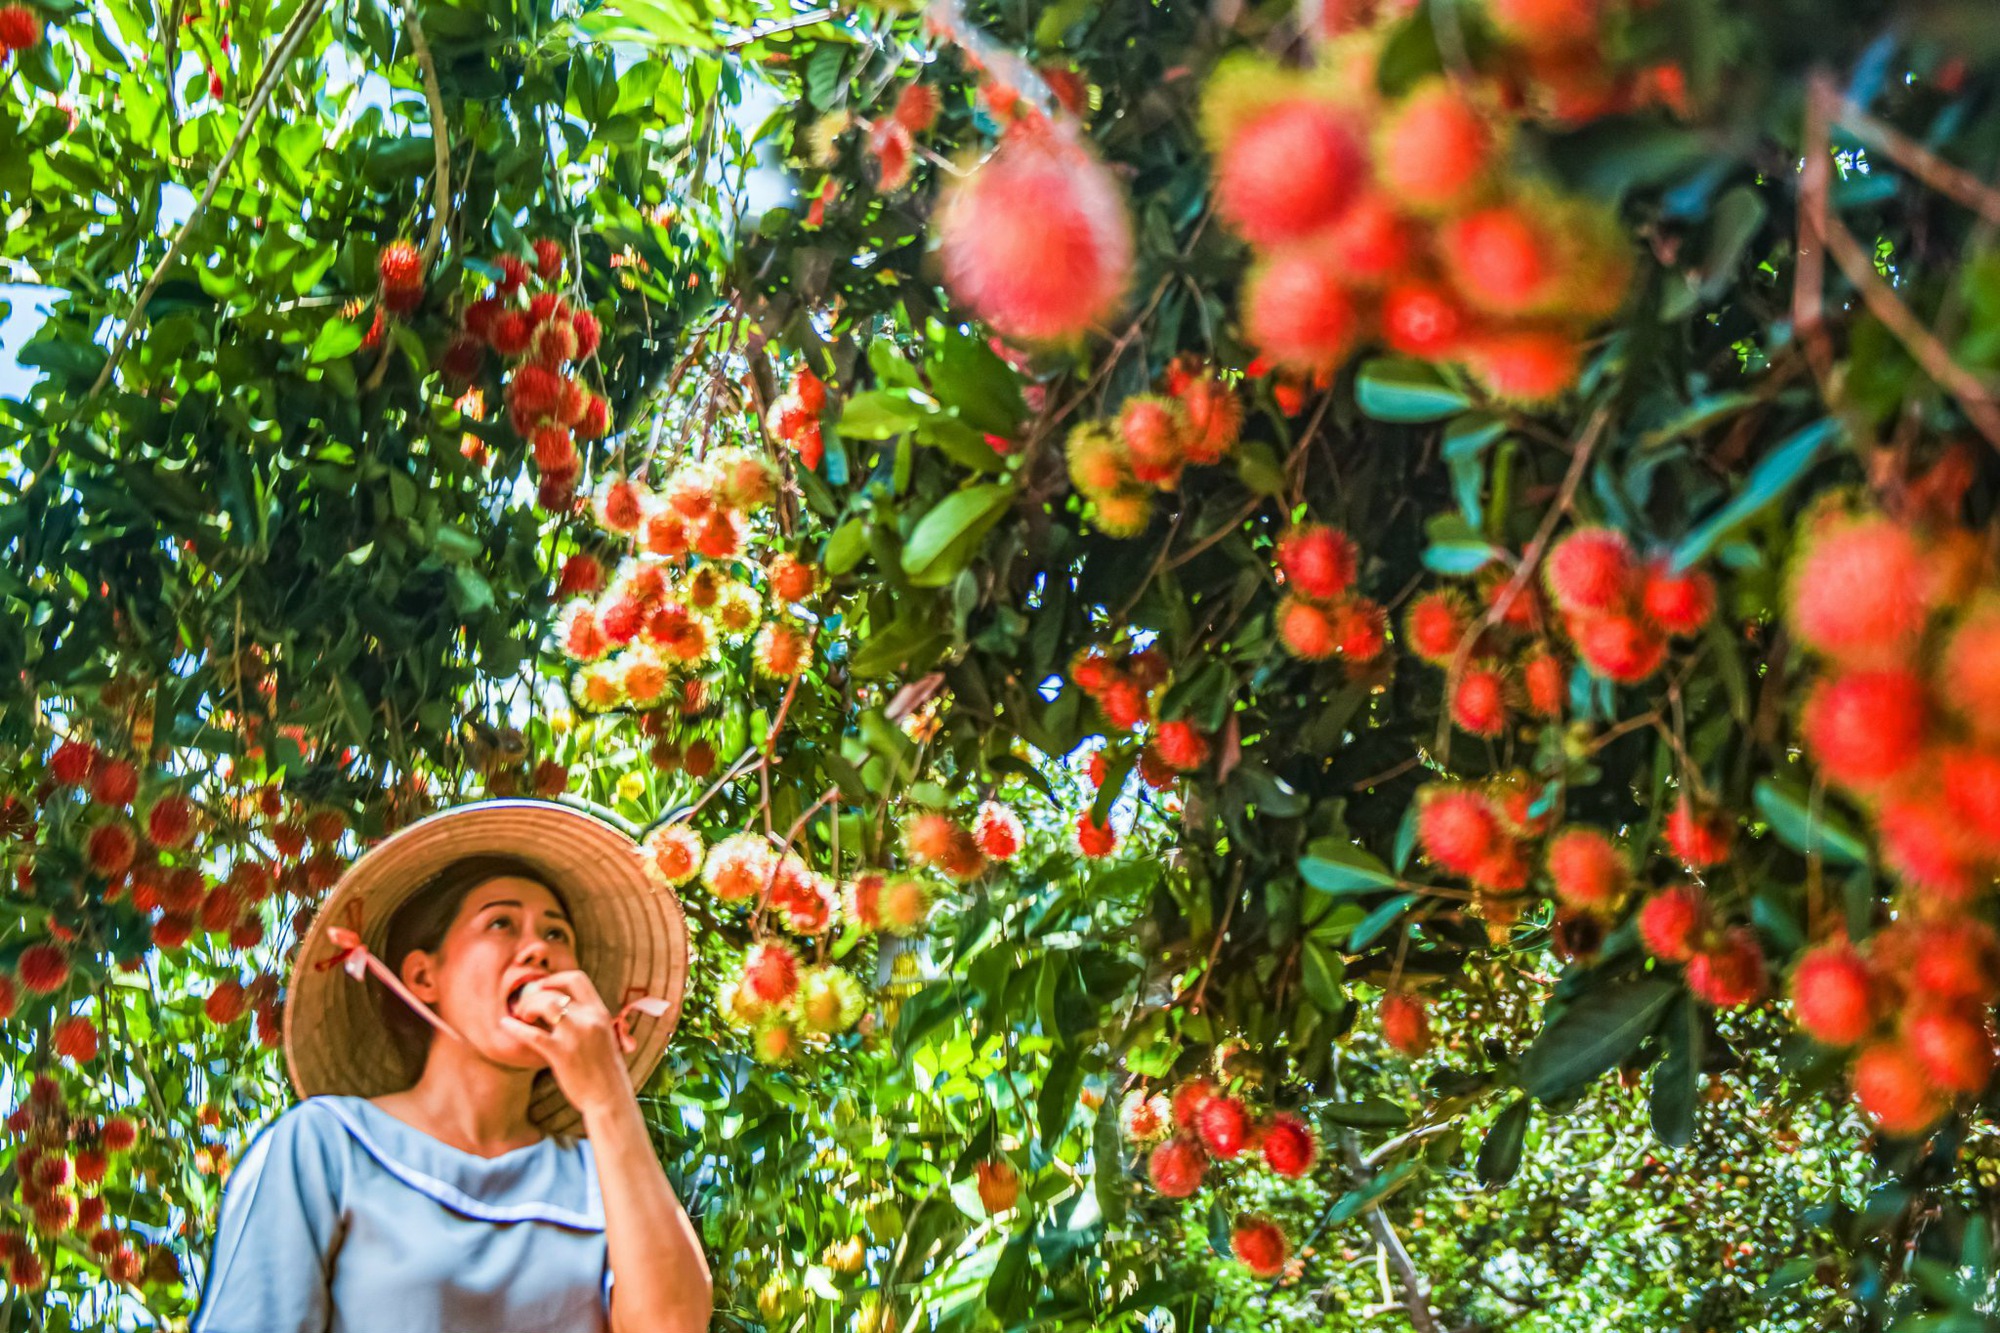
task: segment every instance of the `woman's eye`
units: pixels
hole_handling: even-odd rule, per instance
[[[503,914],[493,917],[489,923],[489,929],[500,929],[511,928],[512,923],[511,918]]]

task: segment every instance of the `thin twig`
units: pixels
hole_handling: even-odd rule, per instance
[[[180,255],[198,221],[202,218],[221,182],[244,147],[301,40],[326,4],[326,0],[308,0],[282,33],[276,51],[257,84],[238,131],[176,235],[169,248],[141,290],[114,345],[86,398],[94,398],[108,383],[127,348],[145,310],[173,263]]]
[[[428,232],[420,253],[420,272],[427,273],[438,254],[451,211],[449,156],[449,135],[443,98],[434,59],[414,10],[405,8],[404,25],[420,68],[425,95],[428,102],[434,143],[433,214]]]
[[[1528,587],[1559,522],[1570,508],[1589,462],[1609,420],[1609,408],[1600,408],[1592,415],[1578,439],[1555,502],[1548,508],[1532,541],[1524,551],[1509,583],[1493,598],[1483,616],[1469,627],[1457,646],[1446,678],[1445,697],[1449,701],[1479,639],[1503,619],[1519,595]],[[1436,750],[1439,766],[1448,768],[1453,718],[1449,707],[1440,710]]]
[[[1981,181],[1970,172],[1939,157],[1912,138],[1872,116],[1844,96],[1829,78],[1822,78],[1813,89],[1821,100],[1823,119],[1830,113],[1838,123],[1866,146],[1886,156],[1928,186],[1951,197],[1996,226],[2000,226],[2000,191]]]

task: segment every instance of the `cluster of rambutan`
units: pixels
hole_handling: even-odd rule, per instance
[[[1980,912],[1989,905],[2000,860],[2000,588],[1977,534],[1954,526],[1904,522],[1836,495],[1805,515],[1787,582],[1786,622],[1794,640],[1820,657],[1823,670],[1804,698],[1798,724],[1805,751],[1823,778],[1867,815],[1884,864],[1903,887],[1896,924],[1853,946],[1832,941],[1802,955],[1791,979],[1799,1025],[1827,1044],[1858,1047],[1851,1073],[1860,1103],[1890,1133],[1913,1133],[1940,1119],[1956,1095],[1983,1090],[1995,1061],[1990,1013],[2000,961]]]
[[[724,641],[750,641],[752,663],[759,673],[788,682],[808,665],[812,636],[788,609],[811,598],[821,582],[817,568],[789,554],[776,554],[759,571],[770,598],[735,573],[748,557],[752,518],[776,497],[776,475],[768,459],[747,449],[729,448],[678,470],[657,493],[629,476],[610,481],[592,507],[599,530],[633,549],[608,577],[600,557],[583,552],[566,562],[559,588],[576,596],[562,612],[555,635],[565,655],[580,665],[571,689],[580,706],[597,713],[624,707],[638,712],[668,749],[654,756],[661,767],[686,767],[686,751],[672,748],[674,725],[709,708],[708,682],[700,675]]]
[[[1234,450],[1242,426],[1242,404],[1236,393],[1213,372],[1184,357],[1169,365],[1163,392],[1138,394],[1126,399],[1114,421],[1083,421],[1069,432],[1066,451],[1069,476],[1079,492],[1091,502],[1090,519],[1101,530],[1114,537],[1132,537],[1144,531],[1152,517],[1154,492],[1177,490],[1185,467],[1217,464]]]
[[[575,441],[599,439],[611,429],[609,405],[577,379],[574,368],[594,355],[601,337],[600,323],[590,310],[573,310],[560,289],[566,255],[560,243],[544,237],[534,242],[534,267],[512,255],[500,255],[494,262],[501,274],[491,290],[465,307],[462,332],[445,348],[438,365],[447,378],[463,386],[480,374],[488,347],[507,364],[504,395],[511,426],[529,446],[539,482],[538,499],[543,508],[556,512],[569,508],[583,466]]]
[[[795,451],[806,471],[817,471],[824,456],[824,443],[821,418],[827,402],[827,386],[809,367],[800,366],[795,372],[788,388],[771,406],[766,416],[766,428],[773,439]]]
[[[1852,1051],[1850,1078],[1859,1105],[1883,1130],[1896,1135],[1917,1134],[1941,1120],[1958,1098],[1984,1092],[1995,1069],[1995,1040],[1989,1010],[2000,994],[2000,938],[1978,919],[1903,919],[1888,925],[1857,946],[1843,937],[1830,938],[1802,952],[1793,965],[1790,987],[1796,1021],[1815,1041]]]
[[[1417,658],[1446,670],[1452,694],[1447,705],[1457,728],[1484,738],[1501,737],[1519,715],[1545,721],[1561,717],[1567,701],[1570,653],[1594,674],[1625,684],[1639,683],[1659,671],[1671,638],[1697,634],[1715,613],[1716,589],[1708,574],[1697,569],[1676,572],[1665,554],[1641,561],[1623,534],[1595,525],[1573,531],[1551,549],[1540,568],[1548,599],[1532,583],[1514,587],[1511,572],[1491,566],[1477,577],[1481,606],[1458,589],[1435,589],[1413,600],[1405,613],[1401,640]],[[1551,644],[1554,623],[1560,623],[1567,650]]]
[[[1161,1196],[1186,1199],[1203,1187],[1213,1163],[1255,1161],[1279,1177],[1296,1180],[1310,1173],[1319,1157],[1318,1137],[1302,1117],[1284,1110],[1254,1116],[1245,1101],[1202,1076],[1181,1083],[1170,1097],[1138,1091],[1128,1094],[1120,1109],[1121,1129],[1128,1143],[1147,1149],[1147,1177]],[[1292,1251],[1283,1228],[1267,1217],[1247,1214],[1236,1219],[1231,1238],[1234,1256],[1258,1277],[1274,1277],[1283,1273]]]
[[[1124,299],[1133,264],[1135,239],[1123,190],[1072,118],[1018,107],[1021,115],[1006,128],[995,151],[945,190],[934,217],[945,285],[950,294],[1007,339],[1053,343],[1084,334],[1113,315]]]
[[[1504,940],[1520,917],[1533,876],[1533,843],[1547,831],[1549,818],[1542,806],[1543,788],[1521,774],[1511,774],[1482,783],[1436,782],[1423,785],[1415,795],[1418,844],[1428,862],[1469,882],[1475,891],[1474,909],[1496,942]]]
[[[1299,523],[1278,536],[1273,558],[1284,593],[1274,612],[1274,628],[1287,652],[1309,662],[1339,657],[1353,667],[1378,661],[1388,647],[1388,613],[1379,603],[1354,591],[1361,557],[1352,539],[1340,529],[1317,523]]]
[[[1485,0],[1484,11],[1493,41],[1483,45],[1484,58],[1502,100],[1526,117],[1568,127],[1606,116],[1659,107],[1684,116],[1688,109],[1685,73],[1674,63],[1633,65],[1611,61],[1607,53],[1620,45],[1614,26],[1624,6],[1597,0]]]
[[[70,1113],[57,1080],[43,1073],[32,1080],[27,1098],[5,1119],[7,1134],[21,1141],[12,1162],[20,1208],[31,1218],[33,1235],[0,1229],[0,1259],[9,1285],[30,1292],[43,1286],[48,1275],[35,1238],[76,1237],[113,1280],[130,1285],[178,1280],[179,1274],[170,1252],[155,1249],[143,1254],[131,1237],[108,1219],[100,1190],[113,1158],[133,1149],[138,1133],[132,1120],[119,1114],[103,1120]]]
[[[1641,904],[1635,922],[1645,948],[1658,959],[1684,965],[1684,978],[1689,991],[1702,1001],[1718,1008],[1741,1006],[1758,999],[1766,989],[1765,958],[1754,931],[1747,925],[1729,925],[1715,909],[1702,886],[1692,882],[1673,885],[1652,894]]]
[[[1245,337],[1274,363],[1306,372],[1337,366],[1363,343],[1378,342],[1411,358],[1462,365],[1493,398],[1520,403],[1548,402],[1573,385],[1581,369],[1584,335],[1622,305],[1631,267],[1629,244],[1614,214],[1594,203],[1509,174],[1506,149],[1517,116],[1490,83],[1432,78],[1391,99],[1377,95],[1373,49],[1357,48],[1328,68],[1298,76],[1251,58],[1224,64],[1204,100],[1204,128],[1214,156],[1217,212],[1257,253],[1242,304]]]

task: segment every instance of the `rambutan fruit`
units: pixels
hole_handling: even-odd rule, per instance
[[[1019,1193],[1019,1179],[1014,1167],[1003,1158],[974,1163],[976,1190],[987,1215],[992,1216],[1007,1212],[1017,1204]]]
[[[1332,657],[1339,649],[1338,627],[1331,612],[1299,596],[1288,594],[1280,602],[1274,614],[1274,621],[1281,643],[1291,655],[1309,661],[1321,661]]]
[[[1459,87],[1440,77],[1425,81],[1408,92],[1381,125],[1375,141],[1376,176],[1384,188],[1401,203],[1420,213],[1438,213],[1458,208],[1478,193],[1488,179],[1499,145],[1491,122]]]
[[[137,1128],[133,1121],[123,1116],[114,1116],[105,1119],[100,1136],[100,1141],[105,1149],[114,1154],[127,1153],[137,1142]]]
[[[866,1005],[866,997],[859,983],[843,969],[831,965],[806,968],[800,980],[794,1006],[801,1027],[808,1033],[831,1036],[850,1030],[859,1019]]]
[[[1948,919],[1928,920],[1901,919],[1875,937],[1874,953],[1884,966],[1899,974],[1912,998],[1944,1004],[1989,1005],[2000,996],[2000,941],[1985,923],[1969,916],[1956,915]]]
[[[1096,698],[1110,728],[1115,731],[1132,731],[1143,725],[1150,716],[1151,709],[1146,689],[1137,681],[1128,677],[1110,680]]]
[[[7,52],[27,50],[39,44],[44,36],[44,21],[37,11],[23,4],[14,3],[0,6],[0,60]]]
[[[819,573],[817,567],[790,555],[780,555],[771,562],[768,572],[771,588],[778,600],[788,603],[805,601],[812,596],[818,585]]]
[[[1507,684],[1500,671],[1489,665],[1467,667],[1458,677],[1450,703],[1454,724],[1469,734],[1491,739],[1504,734],[1508,721]]]
[[[99,1048],[99,1034],[91,1020],[83,1015],[72,1015],[56,1022],[51,1031],[51,1047],[61,1057],[76,1063],[85,1063],[95,1059]]]
[[[1305,1176],[1312,1168],[1318,1156],[1318,1139],[1303,1119],[1289,1112],[1277,1112],[1263,1130],[1260,1148],[1266,1166],[1277,1175],[1295,1179]]]
[[[1219,1093],[1214,1081],[1205,1077],[1193,1077],[1184,1081],[1175,1088],[1171,1100],[1172,1121],[1177,1129],[1193,1135],[1197,1130],[1200,1110],[1207,1100]]]
[[[561,243],[552,237],[539,237],[532,242],[532,250],[535,257],[536,273],[544,283],[554,283],[561,277],[564,269],[566,253]]]
[[[1144,483],[1172,488],[1176,485],[1184,459],[1184,442],[1191,429],[1185,410],[1177,400],[1158,394],[1139,394],[1125,399],[1118,416],[1118,432],[1124,446],[1126,463],[1135,479]]]
[[[1970,746],[1949,746],[1940,751],[1926,766],[1934,766],[1945,805],[1970,840],[1988,860],[2000,856],[2000,754]]]
[[[1884,867],[1929,903],[1956,905],[1965,904],[1985,877],[1975,872],[1981,857],[1976,835],[1956,818],[1945,800],[1927,786],[1922,790],[1898,793],[1885,800],[1876,814],[1876,829]]]
[[[40,1291],[46,1284],[47,1275],[39,1256],[28,1250],[22,1250],[12,1255],[8,1261],[8,1277],[10,1285],[24,1292]],[[38,1228],[41,1220],[38,1209],[36,1221]],[[22,6],[9,6],[13,10],[23,10]],[[18,34],[18,29],[8,34],[9,38]]]
[[[1157,1192],[1168,1198],[1188,1198],[1200,1188],[1208,1166],[1207,1158],[1198,1141],[1188,1137],[1173,1137],[1156,1146],[1148,1158],[1148,1178]]]
[[[877,914],[881,929],[893,935],[910,936],[922,929],[928,918],[933,899],[930,889],[919,879],[904,876],[888,880],[881,886],[877,896]]]
[[[753,646],[753,657],[757,671],[775,679],[790,680],[798,676],[807,664],[809,643],[806,633],[796,625],[774,620],[765,623],[758,633]]]
[[[763,940],[751,946],[742,968],[742,982],[750,994],[763,1004],[776,1006],[788,1003],[797,992],[801,965],[798,955],[789,945],[777,940]]]
[[[1467,338],[1457,351],[1486,392],[1502,402],[1531,406],[1551,402],[1576,384],[1581,369],[1582,347],[1571,335],[1547,328],[1518,328],[1478,333]]]
[[[1214,197],[1217,211],[1233,230],[1255,245],[1271,245],[1299,239],[1337,220],[1359,194],[1369,175],[1365,148],[1351,119],[1343,110],[1314,97],[1299,95],[1280,99],[1243,122],[1220,148],[1215,169]]]
[[[1360,196],[1338,221],[1314,239],[1338,275],[1350,286],[1365,289],[1377,288],[1407,272],[1416,247],[1414,230],[1385,195],[1371,189]]]
[[[1558,293],[1560,274],[1556,239],[1548,235],[1539,218],[1519,203],[1507,202],[1493,205],[1456,217],[1443,225],[1438,234],[1439,255],[1457,291],[1472,306],[1490,313],[1509,316],[1529,315],[1545,309]]]
[[[1388,617],[1386,609],[1371,599],[1363,597],[1344,598],[1332,608],[1336,653],[1349,663],[1360,664],[1374,661],[1386,650],[1388,642]]]
[[[1929,612],[1923,593],[1930,577],[1924,546],[1911,532],[1884,516],[1828,518],[1808,534],[1792,564],[1787,581],[1787,620],[1797,640],[1845,665],[1870,666],[1901,665],[1922,633]],[[1979,662],[1995,681],[1994,700],[2000,701],[2000,657],[1987,656]],[[2000,648],[2000,614],[1995,614],[1987,646]],[[1943,672],[1948,697],[1953,660],[1948,650]]]
[[[506,310],[495,317],[490,327],[488,342],[496,353],[507,358],[519,357],[527,352],[534,338],[535,326],[524,311]],[[525,366],[516,371],[517,378],[521,371],[532,368]],[[533,370],[542,371],[544,367],[534,366]],[[517,411],[523,410],[516,406]]]
[[[1323,602],[1333,602],[1347,592],[1354,582],[1358,563],[1358,552],[1351,538],[1339,529],[1317,523],[1303,523],[1286,530],[1276,542],[1275,559],[1289,586],[1304,597]]]
[[[1949,1109],[1949,1099],[1934,1090],[1928,1072],[1912,1052],[1900,1043],[1882,1042],[1867,1047],[1856,1059],[1850,1073],[1857,1103],[1882,1131],[1893,1136],[1913,1136],[1933,1126]]]
[[[1132,479],[1132,468],[1128,468],[1123,446],[1116,435],[1093,420],[1073,427],[1063,450],[1070,467],[1070,483],[1089,496],[1110,495]]]
[[[1505,838],[1490,802],[1478,792],[1458,787],[1427,787],[1418,793],[1418,839],[1428,859],[1445,869],[1465,876],[1487,859]]]
[[[424,279],[422,259],[416,246],[404,239],[390,242],[378,255],[378,271],[382,288],[390,292],[420,288]]]
[[[1463,595],[1453,588],[1427,592],[1412,602],[1405,616],[1404,638],[1410,650],[1421,659],[1434,665],[1445,666],[1452,661],[1471,624],[1470,609]]]
[[[1802,954],[1793,969],[1791,987],[1795,1018],[1800,1027],[1821,1044],[1839,1047],[1857,1045],[1872,1032],[1880,1015],[1881,994],[1870,964],[1843,938],[1813,947]]]
[[[1928,1005],[1906,1012],[1901,1023],[1902,1042],[1923,1069],[1934,1088],[1947,1093],[1971,1094],[1983,1091],[1992,1076],[1995,1060],[1993,1031],[1980,1017],[1956,1008]]]
[[[1588,46],[1598,39],[1602,0],[1486,0],[1486,12],[1494,27],[1506,42],[1537,52],[1570,50]]]
[[[1277,365],[1309,371],[1335,367],[1346,358],[1360,329],[1360,317],[1342,271],[1329,248],[1308,241],[1263,254],[1248,276],[1243,302],[1243,322],[1246,339]]]
[[[1244,407],[1235,392],[1211,374],[1192,379],[1176,393],[1187,416],[1188,429],[1182,443],[1184,462],[1195,465],[1212,465],[1230,454],[1239,439]]]
[[[1666,641],[1657,631],[1634,617],[1618,614],[1584,618],[1573,626],[1578,653],[1586,666],[1595,673],[1622,684],[1635,684],[1648,678],[1658,670],[1665,658]]]
[[[1763,991],[1765,978],[1763,956],[1754,936],[1746,927],[1729,929],[1717,947],[1696,952],[1686,965],[1686,978],[1689,990],[1700,1000],[1717,1008],[1741,1006],[1755,1000]]]
[[[980,806],[972,833],[981,852],[996,861],[1006,861],[1017,855],[1024,843],[1024,831],[1022,821],[1010,808],[996,801],[987,801]]]
[[[1217,1094],[1204,1099],[1195,1116],[1196,1131],[1209,1154],[1220,1161],[1232,1159],[1244,1150],[1250,1128],[1249,1116],[1242,1101],[1232,1096]]]
[[[95,747],[81,740],[69,739],[58,744],[52,752],[48,764],[49,774],[56,783],[65,786],[82,786],[89,778],[98,760],[98,755]]]
[[[1247,1218],[1238,1221],[1231,1232],[1231,1249],[1236,1258],[1255,1276],[1261,1278],[1275,1278],[1283,1273],[1290,1255],[1290,1243],[1284,1231],[1276,1222],[1262,1218]]]
[[[712,560],[722,561],[733,560],[741,554],[748,535],[748,527],[742,516],[734,511],[716,510],[708,515],[693,532],[693,546],[696,552]]]
[[[1664,889],[1647,899],[1637,917],[1637,931],[1648,952],[1665,961],[1686,962],[1693,957],[1701,941],[1712,927],[1707,899],[1700,887],[1692,884],[1681,884]]]
[[[23,987],[31,993],[44,994],[55,992],[68,981],[70,973],[70,962],[67,954],[60,945],[52,943],[39,943],[27,946],[17,958],[16,973]]]
[[[1165,1134],[1171,1122],[1171,1111],[1167,1098],[1158,1094],[1148,1094],[1141,1090],[1136,1090],[1128,1094],[1121,1106],[1120,1115],[1121,1132],[1126,1140],[1133,1142],[1149,1142]]]
[[[56,1236],[72,1230],[76,1219],[76,1198],[66,1193],[52,1192],[42,1196],[33,1207],[33,1221],[36,1231],[45,1236]]]
[[[1211,749],[1209,739],[1192,723],[1178,720],[1160,723],[1152,735],[1151,743],[1162,762],[1168,767],[1178,772],[1191,772],[1201,767],[1208,759]]]
[[[1703,571],[1691,570],[1674,573],[1665,559],[1649,561],[1644,571],[1640,597],[1642,610],[1647,618],[1662,631],[1675,636],[1688,636],[1699,632],[1715,612],[1716,592],[1713,580]]]
[[[1393,284],[1384,292],[1379,315],[1383,339],[1391,349],[1432,362],[1455,357],[1469,321],[1456,298],[1442,287],[1418,280]]]
[[[1626,858],[1607,834],[1596,828],[1573,825],[1550,839],[1545,856],[1550,882],[1558,900],[1581,910],[1602,911],[1612,907],[1630,884],[1630,868]]]
[[[1408,1057],[1419,1057],[1431,1048],[1432,1036],[1427,1012],[1422,999],[1405,992],[1393,991],[1385,994],[1381,1002],[1380,1017],[1384,1039],[1391,1048]]]
[[[115,808],[123,808],[129,806],[137,794],[139,782],[137,769],[131,762],[121,759],[105,758],[96,764],[89,778],[91,797],[96,803]]]
[[[577,600],[564,611],[557,625],[557,639],[565,654],[573,661],[590,662],[601,659],[611,646],[611,640],[603,629],[594,606],[588,600]]]
[[[531,364],[519,367],[510,378],[507,389],[507,401],[511,410],[530,423],[556,416],[560,411],[564,394],[564,379],[554,371],[544,366]]]
[[[773,873],[774,861],[769,845],[762,837],[748,832],[734,834],[724,838],[709,849],[701,874],[703,882],[716,897],[725,901],[754,900],[762,895]]]
[[[759,1063],[775,1066],[787,1064],[798,1058],[804,1047],[802,1035],[788,1020],[773,1016],[759,1023],[752,1035],[752,1055]]]
[[[1077,850],[1086,858],[1099,859],[1110,856],[1118,846],[1118,835],[1108,822],[1100,824],[1093,821],[1090,812],[1086,811],[1078,817],[1074,827],[1074,839]]]
[[[1134,242],[1125,200],[1113,176],[1076,135],[1051,122],[1037,118],[1010,126],[996,152],[946,193],[935,214],[946,287],[1005,337],[1038,341],[1063,339],[1082,333],[1112,314],[1121,301],[1130,277]]]
[[[247,996],[241,983],[233,978],[226,978],[216,984],[204,1001],[203,1010],[210,1021],[220,1026],[229,1026],[241,1018],[247,1007]]]
[[[1150,525],[1154,511],[1151,495],[1143,489],[1131,488],[1094,496],[1090,516],[1092,524],[1108,536],[1119,539],[1135,537],[1143,533]]]
[[[1664,822],[1664,836],[1669,848],[1682,863],[1693,869],[1703,869],[1722,863],[1728,856],[1733,838],[1734,819],[1726,810],[1698,809],[1690,797],[1683,793]]]
[[[1982,602],[1966,616],[1950,637],[1937,676],[1938,692],[1943,703],[1961,718],[1975,735],[1990,743],[2000,742],[2000,600]]]
[[[1924,680],[1908,670],[1855,671],[1818,681],[1808,696],[1800,717],[1800,732],[1809,751],[1830,781],[1865,791],[1907,774],[1923,752],[1931,722]]]
[[[1536,648],[1520,662],[1519,672],[1526,709],[1533,716],[1550,719],[1561,716],[1566,701],[1568,672],[1563,662],[1545,648]]]
[[[130,868],[136,853],[137,843],[132,831],[122,823],[113,821],[101,824],[92,829],[86,840],[85,849],[86,858],[92,870],[103,876],[115,876]]]
[[[1622,610],[1638,583],[1638,572],[1629,541],[1617,530],[1599,526],[1577,527],[1550,550],[1543,564],[1544,579],[1559,607],[1566,612],[1602,614]]]

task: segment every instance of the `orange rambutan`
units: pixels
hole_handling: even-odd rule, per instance
[[[1366,154],[1359,135],[1347,113],[1321,99],[1300,95],[1278,100],[1240,124],[1220,148],[1215,173],[1216,210],[1233,229],[1255,245],[1269,245],[1299,239],[1335,221],[1354,202],[1367,178]]]

